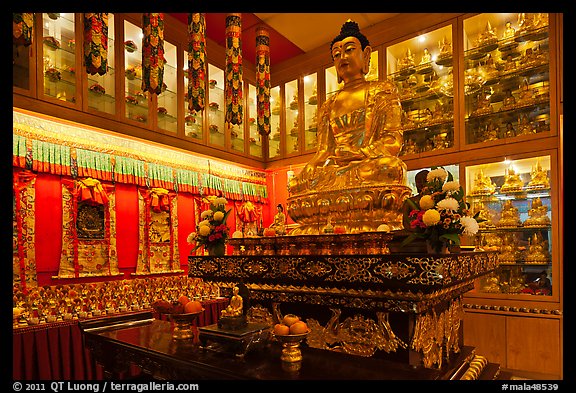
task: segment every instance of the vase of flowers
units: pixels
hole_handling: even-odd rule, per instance
[[[464,192],[459,182],[454,180],[453,175],[442,167],[432,167],[427,176],[425,187],[422,189],[420,201],[408,199],[411,209],[409,216],[411,234],[403,241],[402,246],[406,245],[417,239],[425,239],[427,246],[428,252],[439,253],[447,253],[450,246],[460,246],[460,235],[474,236],[478,231],[479,223],[478,213],[470,217],[469,205],[465,200]]]
[[[227,202],[226,198],[220,197],[209,197],[210,207],[201,213],[201,220],[196,227],[196,232],[191,233],[187,238],[188,243],[194,245],[192,252],[202,248],[211,256],[221,256],[225,255],[225,245],[229,235],[229,229],[226,224],[226,221],[231,209],[226,210],[226,206]]]

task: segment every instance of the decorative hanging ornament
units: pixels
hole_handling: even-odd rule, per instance
[[[203,111],[205,107],[206,75],[206,26],[204,13],[189,13],[188,17],[188,107],[189,111]]]
[[[256,29],[256,74],[257,96],[257,122],[258,132],[262,135],[268,136],[271,133],[270,122],[270,40],[268,31],[263,25]]]
[[[84,61],[86,68],[86,72],[91,75],[99,74],[100,75],[105,75],[107,71],[108,32],[108,13],[84,13]]]
[[[241,29],[241,13],[231,13],[226,15],[226,65],[224,89],[226,112],[225,116],[226,122],[236,125],[242,124],[243,112],[243,107],[242,103],[243,99],[242,89],[243,85],[242,70]]]
[[[13,13],[13,44],[20,46],[27,46],[31,45],[33,36],[34,14],[32,13]]]
[[[164,55],[164,26],[163,13],[143,13],[143,39],[142,62],[143,73],[142,86],[143,93],[147,91],[159,95],[164,89],[163,77],[165,60]]]

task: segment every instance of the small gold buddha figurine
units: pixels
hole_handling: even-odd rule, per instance
[[[498,276],[495,272],[491,272],[486,278],[481,279],[481,291],[487,293],[499,293],[500,291],[500,281]]]
[[[513,109],[514,108],[516,104],[516,100],[512,93],[511,89],[506,89],[505,96],[503,100],[503,104],[502,109],[505,110]]]
[[[493,107],[491,106],[491,102],[490,97],[492,96],[488,94],[487,95],[485,91],[481,91],[477,96],[476,108],[473,113],[474,116],[477,116],[486,114],[494,112],[493,111]]]
[[[415,61],[414,56],[409,47],[406,52],[406,54],[404,58],[400,59],[399,64],[399,68],[402,72],[402,70],[406,70],[414,67],[415,65]]]
[[[507,122],[504,134],[505,132],[505,137],[509,138],[510,137],[514,137],[516,134],[516,130],[515,130],[513,125],[511,122]]]
[[[494,224],[492,219],[492,215],[488,209],[487,209],[482,201],[480,201],[475,204],[474,211],[474,215],[478,214],[477,219],[479,220],[479,224],[478,222],[480,228],[487,228],[494,227]]]
[[[499,126],[493,121],[491,119],[485,127],[482,137],[482,141],[491,141],[498,140],[500,131]]]
[[[503,40],[510,39],[514,38],[516,32],[512,25],[510,21],[507,21],[505,24],[505,29],[502,38]]]
[[[528,250],[524,263],[546,263],[550,261],[550,254],[548,250],[548,241],[545,240],[540,232],[536,232],[530,237]]]
[[[292,110],[298,109],[298,97],[297,93],[295,94],[294,94],[293,98],[289,105],[289,108]]]
[[[548,179],[547,171],[543,169],[541,165],[539,159],[534,167],[532,167],[531,172],[531,179],[527,185],[527,189],[546,189],[550,188],[549,177]]]
[[[515,60],[512,55],[508,55],[506,58],[506,59],[503,66],[503,71],[504,73],[508,73],[515,72],[517,68],[517,65]]]
[[[517,23],[518,29],[516,33],[517,37],[518,36],[525,34],[529,30],[532,28],[532,20],[529,18],[527,18],[525,13],[519,13]]]
[[[512,263],[516,262],[518,256],[517,251],[517,243],[514,235],[510,233],[506,233],[504,236],[501,249],[500,250],[500,254],[498,258],[499,262]]]
[[[550,219],[547,214],[548,210],[547,206],[542,203],[541,199],[538,197],[532,200],[531,209],[529,209],[528,214],[529,218],[525,220],[523,225],[526,227],[536,227],[549,226],[551,223]]]
[[[271,114],[274,115],[279,115],[281,111],[280,102],[280,100],[274,100],[276,101],[274,106],[271,111]]]
[[[309,97],[308,102],[309,105],[317,105],[317,89],[315,85],[313,91],[313,92],[311,96]]]
[[[487,22],[484,32],[480,33],[478,40],[478,46],[482,47],[482,51],[491,51],[495,49],[498,45],[498,40],[496,32],[496,28],[491,26],[490,21]]]
[[[513,205],[511,200],[506,200],[502,207],[501,213],[501,217],[496,226],[499,227],[517,227],[521,225],[521,223],[518,209]]]
[[[428,48],[424,48],[423,54],[420,63],[420,65],[424,65],[430,63],[431,61],[431,56],[428,50]]]
[[[524,185],[524,184],[520,177],[512,167],[509,167],[506,171],[504,184],[501,187],[500,191],[504,193],[509,192],[514,192],[521,191]]]
[[[239,289],[236,285],[233,289],[233,295],[230,299],[229,305],[225,309],[221,311],[221,316],[226,317],[235,317],[243,315],[243,300],[239,293]]]
[[[442,40],[438,44],[440,51],[435,61],[437,65],[448,66],[452,65],[452,43],[448,42],[446,37],[444,36]]]
[[[470,195],[489,195],[495,193],[496,185],[492,182],[491,178],[485,175],[481,168],[480,171],[475,174],[474,185]]]
[[[518,106],[530,105],[530,104],[534,103],[534,96],[533,92],[530,88],[529,84],[526,78],[525,78],[520,86],[520,90],[518,102],[517,101]]]
[[[529,135],[535,133],[536,131],[533,125],[530,121],[528,115],[529,114],[520,114],[518,122],[518,131],[517,135]]]

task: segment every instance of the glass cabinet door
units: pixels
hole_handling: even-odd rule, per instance
[[[299,141],[300,131],[299,123],[300,119],[299,115],[298,80],[294,80],[285,84],[285,91],[284,102],[286,103],[285,112],[286,147],[286,154],[289,155],[300,151]]]
[[[452,70],[453,66],[452,25],[441,28],[388,47],[386,52],[388,77],[396,83],[400,96],[403,112],[404,146],[401,155],[406,155],[445,149],[454,146],[454,94]]]
[[[225,122],[224,87],[224,71],[210,64],[208,66],[209,83],[208,98],[209,102],[208,109],[208,116],[209,130],[208,139],[209,143],[215,145],[223,147],[225,146]]]
[[[317,73],[304,76],[303,80],[304,92],[304,150],[315,150],[317,143],[317,114],[318,108],[317,85]]]
[[[149,101],[148,103],[149,92],[142,92],[142,29],[128,21],[124,21],[124,51],[125,61],[124,68],[125,90],[125,118],[143,123],[148,124],[148,113]]]
[[[263,157],[262,145],[262,141],[261,136],[258,131],[257,120],[257,90],[255,85],[248,84],[248,121],[249,143],[249,155],[257,157]]]
[[[75,13],[42,13],[42,30],[43,82],[43,95],[64,101],[74,103],[77,101],[76,78],[76,50],[75,27]]]
[[[552,266],[552,222],[550,156],[541,156],[531,158],[503,161],[466,167],[467,191],[467,200],[470,204],[473,214],[478,213],[481,220],[476,242],[476,250],[494,250],[499,252],[499,266],[497,270],[479,280],[476,290],[482,293],[491,293],[551,295],[553,287]]]
[[[13,28],[18,40],[18,44],[13,43],[13,87],[29,91],[32,90],[31,83],[32,53],[35,53],[34,47],[35,17],[35,13],[20,13],[18,14],[13,14]]]
[[[466,143],[471,144],[532,135],[550,131],[550,101],[549,86],[550,82],[548,14],[499,13],[497,14],[481,14],[464,20],[465,78],[465,105]]]
[[[281,108],[280,85],[270,89],[270,99],[271,115],[270,122],[271,132],[269,136],[268,147],[268,158],[275,158],[281,156],[281,133],[280,124]]]
[[[116,111],[115,105],[116,101],[115,96],[115,75],[116,71],[115,52],[115,39],[114,16],[112,13],[108,13],[108,39],[107,62],[107,69],[104,75],[94,74],[96,75],[87,75],[87,91],[88,89],[87,100],[89,109],[114,115]]]
[[[162,91],[157,97],[157,120],[159,128],[175,133],[177,132],[177,114],[178,106],[177,99],[178,89],[177,66],[177,47],[169,42],[164,41],[164,55],[165,59]]]
[[[189,111],[188,94],[188,85],[189,81],[188,74],[188,51],[184,51],[183,63],[184,85],[185,96],[183,113],[185,113],[184,120],[184,133],[186,137],[191,138],[197,141],[201,141],[203,138],[203,118],[202,114],[195,111]],[[209,110],[205,106],[205,111]],[[208,89],[208,84],[205,88]],[[207,98],[207,91],[206,96]]]

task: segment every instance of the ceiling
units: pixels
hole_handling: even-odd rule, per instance
[[[252,63],[255,63],[255,43],[257,27],[263,25],[268,27],[270,38],[270,57],[271,65],[275,65],[294,57],[328,44],[337,36],[343,23],[350,19],[358,23],[362,30],[396,15],[396,13],[242,13],[242,50],[243,58]],[[224,47],[225,43],[225,23],[226,13],[205,13],[207,37]],[[188,13],[173,13],[172,16],[186,24]]]

